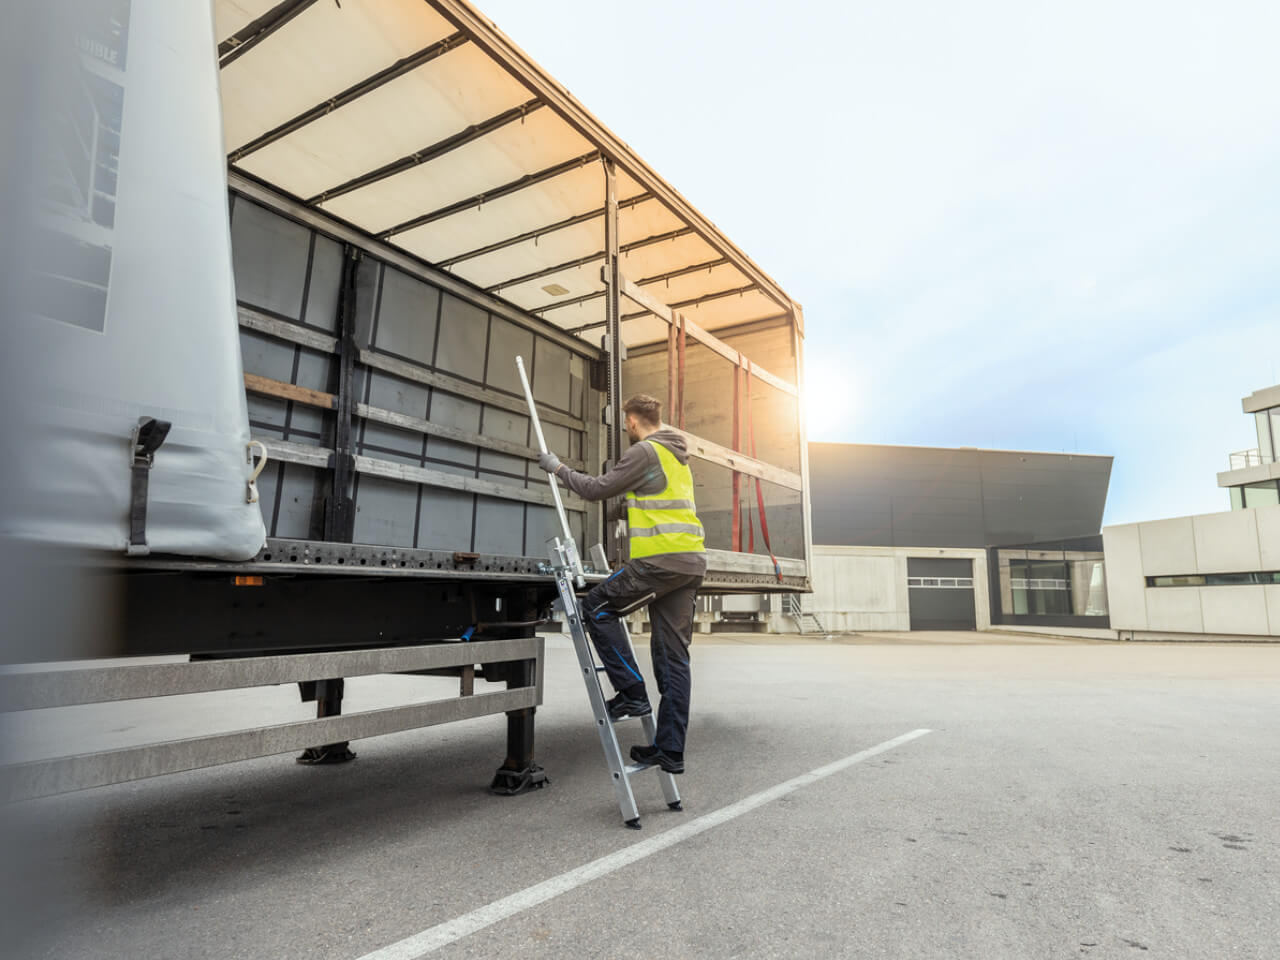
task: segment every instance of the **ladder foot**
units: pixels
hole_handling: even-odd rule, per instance
[[[668,803],[669,809],[675,811],[683,811],[682,801],[677,800],[673,802]]]
[[[625,821],[625,825],[628,829],[637,830],[642,829],[639,817]]]

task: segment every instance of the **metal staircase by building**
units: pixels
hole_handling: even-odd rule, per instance
[[[804,594],[783,594],[783,612],[795,622],[801,635],[817,634],[824,636],[831,635],[815,612],[805,609]]]

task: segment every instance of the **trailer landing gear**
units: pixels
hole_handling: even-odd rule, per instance
[[[314,681],[303,681],[299,683],[303,702],[315,700],[317,706],[317,718],[341,715],[341,707],[345,684],[342,678]],[[348,762],[356,759],[356,754],[349,749],[349,742],[342,742],[307,748],[296,759],[296,763],[310,765],[335,764]]]
[[[356,754],[350,750],[347,743],[342,743],[308,748],[295,759],[298,764],[314,765],[342,763],[356,759]]]
[[[510,769],[505,766],[498,769],[489,789],[491,793],[501,796],[514,796],[544,787],[550,782],[543,769],[536,764],[532,764],[521,770]]]
[[[498,769],[490,786],[490,793],[502,796],[514,796],[542,788],[550,782],[542,767],[534,762],[534,727],[535,708],[508,711],[507,755],[503,765]],[[503,665],[513,668],[507,678],[509,688],[532,685],[534,665],[532,661],[525,661],[517,664]]]

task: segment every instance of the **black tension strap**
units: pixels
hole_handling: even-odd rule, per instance
[[[154,464],[155,453],[164,442],[172,426],[170,422],[142,416],[132,431],[131,440],[132,455],[131,478],[130,530],[127,555],[145,555],[149,553],[146,537],[146,529],[149,477],[150,471]]]

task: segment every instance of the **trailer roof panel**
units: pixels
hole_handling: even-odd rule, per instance
[[[591,163],[575,168],[544,184],[542,190],[504,197],[465,209],[447,218],[397,235],[394,242],[430,261],[443,262],[460,251],[475,250],[561,222],[590,211],[592,207],[582,208],[589,195],[598,191],[601,175],[598,163]],[[526,240],[454,263],[449,269],[457,275],[484,286],[600,249],[603,217],[598,213],[592,220],[531,236]]]
[[[791,315],[800,323],[799,311],[779,286],[569,94],[464,0],[369,0],[347,4],[215,0],[226,53],[222,75],[226,138],[233,167],[567,330],[577,331],[603,321],[604,158],[616,163],[622,271],[667,306],[696,309],[698,323],[709,329],[768,316]],[[624,300],[625,340],[634,343],[666,328],[639,319],[644,310]]]
[[[224,109],[224,136],[231,151],[307,110],[330,99],[403,58],[408,57],[456,32],[451,25],[425,4],[390,0],[366,0],[342,6],[326,2],[312,3],[285,21],[240,56],[235,48],[222,58],[221,78]],[[217,9],[227,6],[227,0],[218,0]],[[277,8],[295,6],[277,3]]]
[[[572,163],[592,153],[590,143],[548,111],[538,111],[489,135],[435,158],[331,200],[318,200],[318,207],[379,234],[406,224],[530,176],[567,164],[566,174],[577,168],[595,164],[590,160]],[[547,187],[531,194],[520,190],[522,202],[535,205],[535,197],[548,198]],[[479,199],[474,206],[484,206]]]
[[[266,145],[240,161],[241,168],[269,182],[292,182],[295,195],[310,197],[401,160],[408,164],[415,156],[427,156],[461,131],[505,115],[525,104],[534,103],[527,89],[509,77],[495,77],[495,82],[482,85],[457,85],[458,73],[476,73],[487,56],[472,44],[462,44],[408,73],[378,87]],[[521,118],[514,114],[508,122],[519,123]]]

